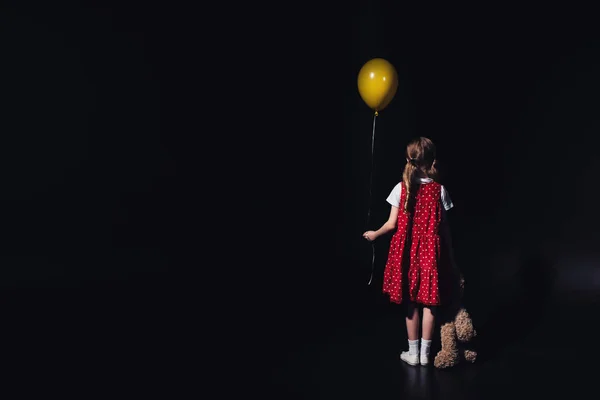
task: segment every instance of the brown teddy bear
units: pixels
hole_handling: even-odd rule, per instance
[[[470,346],[472,340],[477,334],[470,316],[466,309],[460,303],[460,299],[464,290],[464,279],[460,275],[460,296],[455,304],[445,309],[444,312],[447,313],[445,321],[441,326],[441,349],[434,358],[434,366],[438,368],[446,368],[454,366],[462,359],[472,363],[476,361],[477,353]]]

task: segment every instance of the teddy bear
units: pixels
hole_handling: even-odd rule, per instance
[[[441,348],[435,357],[433,365],[437,368],[446,368],[454,366],[462,359],[472,363],[477,359],[477,353],[471,346],[473,339],[477,334],[470,316],[466,309],[462,305],[461,301],[464,290],[464,279],[462,275],[460,277],[460,296],[456,296],[457,298],[454,304],[444,308],[443,312],[446,314],[445,319],[446,322],[442,324],[440,329],[441,339]]]

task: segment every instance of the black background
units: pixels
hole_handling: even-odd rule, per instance
[[[259,246],[274,272],[263,275],[271,280],[272,306],[322,309],[328,305],[340,309],[364,290],[370,271],[371,247],[360,238],[365,228],[376,229],[388,218],[389,206],[384,200],[401,177],[404,147],[413,136],[428,136],[436,142],[444,181],[456,205],[450,216],[458,260],[472,293],[481,293],[474,303],[486,315],[486,302],[498,295],[511,297],[522,265],[534,263],[543,282],[553,276],[564,295],[593,290],[596,226],[594,175],[597,170],[594,107],[598,80],[595,68],[598,62],[598,31],[583,10],[529,7],[488,9],[475,7],[398,5],[385,2],[349,5],[343,17],[315,22],[310,30],[296,30],[298,45],[290,37],[280,42],[282,54],[263,60],[267,64],[289,59],[285,85],[279,92],[293,97],[277,110],[277,128],[270,139],[272,155],[260,159],[266,164],[255,179],[270,177],[275,188],[262,198],[269,206],[265,219],[274,222],[266,229],[265,244]],[[377,119],[374,160],[371,224],[366,228],[371,158],[372,111],[360,100],[355,81],[361,66],[373,57],[384,57],[398,69],[400,86],[396,97]],[[376,278],[380,281],[386,254],[386,238],[377,244]],[[283,141],[290,147],[276,147]]]
[[[371,2],[201,5],[197,7],[136,2],[64,2],[57,5],[9,4],[2,11],[1,120],[3,187],[1,295],[11,359],[32,374],[23,354],[36,359],[35,365],[55,371],[58,364],[119,373],[124,382],[175,371],[182,382],[197,379],[198,363],[210,358],[232,375],[231,365],[275,362],[291,346],[317,337],[359,308],[387,306],[379,293],[388,237],[376,243],[375,281],[368,287],[372,247],[361,238],[363,230],[379,228],[390,211],[385,199],[401,176],[404,147],[413,136],[429,136],[437,145],[445,183],[455,203],[451,219],[458,261],[467,279],[469,307],[481,323],[490,322],[502,303],[531,302],[543,305],[548,296],[571,298],[597,290],[596,206],[598,73],[600,33],[589,10],[526,6],[497,8],[472,5]],[[398,69],[399,89],[393,101],[377,118],[371,202],[369,207],[372,113],[357,94],[356,79],[361,66],[374,56],[387,59]]]

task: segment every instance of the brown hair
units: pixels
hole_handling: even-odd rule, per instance
[[[436,148],[433,142],[429,139],[425,137],[420,137],[412,140],[407,146],[406,153],[407,162],[403,172],[403,180],[406,193],[404,211],[407,212],[412,208],[416,194],[413,185],[417,178],[427,177],[437,181],[438,175],[435,165],[436,153]]]

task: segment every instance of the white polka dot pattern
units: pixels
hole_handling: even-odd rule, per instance
[[[441,220],[441,185],[435,182],[422,184],[415,188],[417,190],[412,221],[412,230],[409,234],[411,215],[406,213],[400,208],[396,233],[392,237],[384,274],[383,292],[389,295],[391,302],[400,304],[403,298],[409,298],[411,301],[425,305],[440,305],[440,297],[438,267],[442,259],[441,252],[439,229]],[[406,190],[402,190],[401,206],[404,204]],[[402,270],[408,266],[408,271]],[[402,292],[408,288],[408,293]],[[410,249],[405,247],[410,245]],[[407,282],[402,281],[407,278]],[[405,250],[409,251],[408,255]]]

